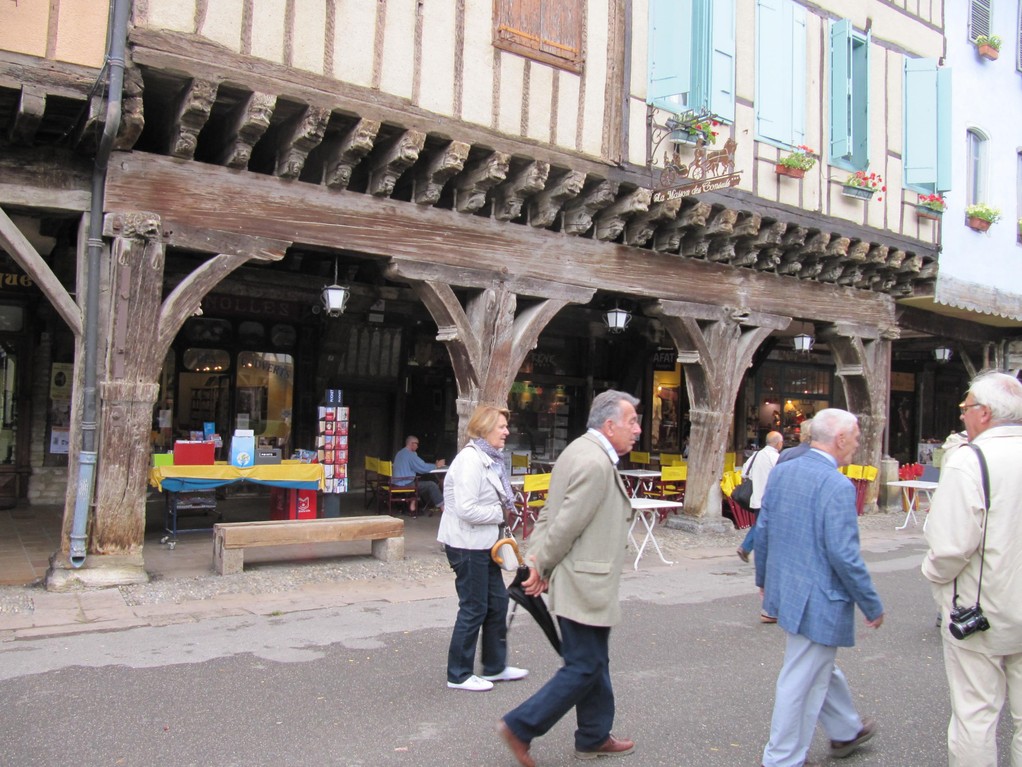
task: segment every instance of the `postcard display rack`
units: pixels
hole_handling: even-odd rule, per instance
[[[318,409],[318,434],[316,439],[317,459],[324,466],[325,488],[324,493],[328,495],[345,493],[349,490],[348,467],[349,453],[348,449],[349,407],[330,405],[321,405]]]

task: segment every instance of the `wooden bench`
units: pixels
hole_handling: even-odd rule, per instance
[[[225,523],[218,523],[213,526],[214,536],[213,562],[215,570],[222,575],[243,572],[245,549],[253,547],[363,540],[372,540],[372,555],[382,561],[392,561],[404,558],[404,521],[394,517],[375,515],[308,520],[283,520]]]

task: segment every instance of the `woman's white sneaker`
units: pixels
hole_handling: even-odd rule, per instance
[[[482,679],[489,682],[516,681],[524,678],[529,674],[528,670],[511,666],[507,666],[499,673],[495,675],[483,675]]]
[[[471,691],[487,691],[493,689],[493,682],[475,675],[472,675],[461,683],[457,683],[448,681],[447,686],[452,689],[457,689]]]

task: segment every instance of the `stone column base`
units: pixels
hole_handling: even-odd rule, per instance
[[[667,527],[694,534],[707,533],[721,533],[733,528],[731,521],[720,516],[712,518],[687,516],[683,514],[669,515],[663,524]]]
[[[73,568],[65,552],[57,552],[50,558],[50,567],[46,574],[45,585],[47,591],[64,592],[104,588],[149,582],[149,577],[144,568],[143,555],[88,555],[81,568]]]

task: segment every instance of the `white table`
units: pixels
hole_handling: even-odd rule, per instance
[[[647,492],[652,491],[652,486],[654,481],[660,478],[661,474],[659,471],[639,469],[626,469],[618,471],[619,475],[625,478],[628,485],[629,485],[632,498],[638,498],[640,491]]]
[[[889,487],[900,487],[903,493],[904,505],[907,510],[905,520],[901,526],[897,526],[895,530],[901,530],[907,527],[910,518],[914,524],[918,524],[915,513],[919,508],[920,496],[925,494],[927,505],[927,515],[933,491],[937,488],[938,483],[929,481],[917,480],[900,480],[887,483]]]
[[[628,534],[629,542],[639,550],[633,567],[636,569],[647,545],[651,542],[663,563],[669,565],[674,563],[665,559],[654,534],[654,529],[657,519],[658,511],[664,509],[677,509],[683,507],[683,503],[653,498],[632,498],[630,502],[634,513]],[[641,546],[637,544],[633,531],[640,519],[647,530]]]

